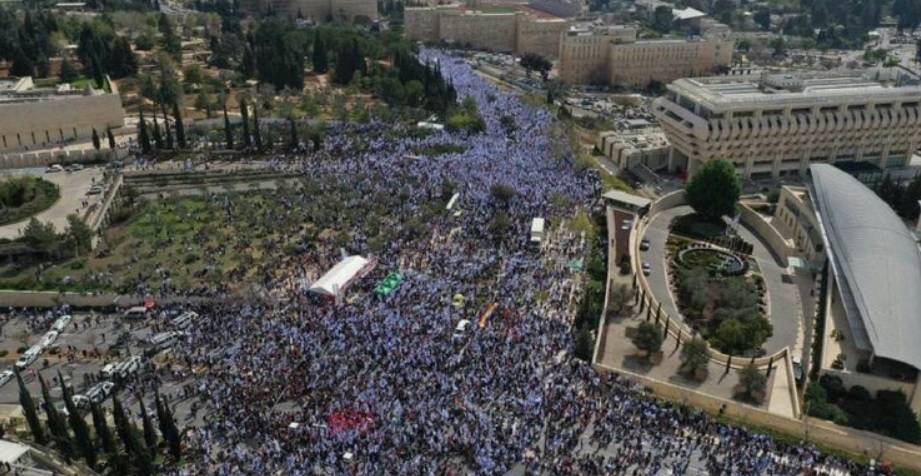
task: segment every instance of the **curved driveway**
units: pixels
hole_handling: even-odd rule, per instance
[[[739,227],[739,235],[748,242],[755,246],[753,255],[759,266],[768,289],[769,311],[769,318],[774,328],[774,333],[764,346],[768,353],[775,353],[788,345],[794,351],[801,339],[801,310],[797,294],[799,290],[795,284],[782,281],[786,271],[783,264],[777,262],[767,246],[755,235],[745,227]],[[692,209],[686,205],[666,210],[656,215],[646,229],[646,235],[650,240],[650,249],[642,253],[640,260],[651,264],[652,273],[647,279],[651,290],[657,300],[662,303],[662,310],[683,323],[684,319],[678,311],[670,287],[666,270],[666,244],[669,224],[675,217],[690,213]]]

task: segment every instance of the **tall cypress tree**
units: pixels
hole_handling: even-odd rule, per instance
[[[243,136],[244,147],[251,147],[251,142],[249,128],[249,122],[247,102],[245,97],[241,97],[240,106],[241,113],[243,126]]]
[[[100,138],[95,128],[93,128],[92,131],[92,142],[93,146],[97,152],[99,151],[101,147]]]
[[[128,457],[138,474],[145,476],[153,475],[153,460],[150,452],[143,440],[137,427],[127,418],[122,405],[117,396],[113,396],[113,408],[116,424],[116,429],[122,441],[125,446]]]
[[[23,412],[32,433],[34,441],[40,445],[48,445],[48,438],[40,422],[34,400],[23,381],[21,375],[18,370],[14,370],[19,388],[20,392],[19,397]]]
[[[318,74],[325,74],[328,70],[328,55],[325,44],[321,36],[317,34],[313,47],[312,59],[314,72]]]
[[[173,137],[167,113],[165,104],[161,104],[161,110],[163,117],[164,122],[165,138],[165,146],[169,149],[173,149],[174,147]]]
[[[290,129],[289,148],[293,150],[297,148],[299,144],[299,140],[298,135],[296,123],[294,118],[289,118]]]
[[[142,396],[137,394],[136,398],[138,399],[140,406],[140,410],[142,414],[142,423],[143,435],[145,443],[151,453],[151,458],[155,459],[157,454],[158,440],[155,428],[148,413]]]
[[[53,440],[60,452],[68,458],[73,456],[72,449],[72,442],[67,425],[55,406],[52,401],[48,387],[43,377],[39,373],[38,376],[44,401],[44,407],[47,417],[47,424]]]
[[[149,153],[151,148],[151,144],[146,122],[144,118],[143,111],[143,107],[139,109],[140,115],[138,127],[138,138],[141,148],[142,152],[145,154]]]
[[[97,460],[96,448],[92,439],[88,425],[81,415],[79,410],[73,400],[73,394],[72,390],[63,384],[64,380],[59,370],[58,377],[62,384],[62,388],[64,400],[68,413],[68,421],[74,433],[74,437],[77,449],[88,465],[92,468],[96,466]]]
[[[232,150],[233,148],[233,133],[229,119],[227,111],[226,102],[223,107],[224,118],[225,136],[226,143],[227,149]]]
[[[261,152],[263,149],[262,139],[260,131],[260,127],[258,109],[258,101],[254,101],[253,116],[254,114],[254,137],[256,149]]]
[[[118,449],[112,434],[105,419],[105,415],[101,406],[95,402],[91,402],[90,406],[92,414],[94,430],[99,440],[100,445],[105,453],[109,454],[118,453]]]
[[[177,462],[181,457],[181,436],[176,424],[170,408],[167,403],[160,398],[159,391],[155,395],[155,400],[159,426],[161,432],[168,445],[170,454]]]
[[[153,118],[153,136],[155,145],[158,150],[163,150],[163,141],[161,131],[158,122],[157,115],[155,111]]]
[[[178,146],[179,149],[186,149],[186,138],[183,124],[178,103],[177,101],[173,103],[173,112],[176,130],[176,134]]]
[[[106,133],[110,149],[115,151],[116,146],[116,142],[113,134],[111,130],[111,128],[107,127]]]

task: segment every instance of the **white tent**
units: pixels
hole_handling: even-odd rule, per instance
[[[346,257],[310,286],[309,291],[328,296],[335,297],[341,292],[345,290],[353,279],[369,264],[369,261],[363,257],[355,255]]]

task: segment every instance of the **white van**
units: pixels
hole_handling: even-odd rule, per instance
[[[172,347],[184,333],[176,331],[172,331],[170,332],[165,332],[155,335],[150,341],[151,349],[158,352]]]
[[[124,318],[131,318],[140,319],[145,317],[148,311],[147,307],[141,306],[136,306],[130,308],[124,312]]]
[[[536,247],[540,247],[544,237],[545,222],[545,218],[533,218],[530,233],[530,241],[532,245]]]
[[[196,312],[192,311],[188,311],[183,313],[179,316],[171,321],[171,325],[175,328],[180,330],[184,330],[194,322],[199,316]]]

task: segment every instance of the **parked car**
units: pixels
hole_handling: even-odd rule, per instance
[[[64,315],[58,318],[52,326],[52,330],[59,332],[61,332],[72,322],[73,318],[70,314]]]
[[[102,186],[94,185],[87,191],[87,195],[96,195],[101,194],[103,190]]]
[[[113,392],[115,385],[112,381],[103,381],[93,386],[85,393],[85,397],[91,401],[96,403],[100,403],[107,399]]]
[[[61,165],[55,164],[51,164],[53,165],[49,165],[45,170],[45,173],[55,173],[64,171],[64,169]]]
[[[59,335],[58,331],[51,330],[44,335],[40,343],[41,347],[44,349],[48,348],[55,342]]]
[[[171,331],[169,332],[164,332],[156,335],[150,339],[150,350],[153,354],[170,348],[177,343],[179,339],[183,337],[186,333],[179,331]]]
[[[16,368],[21,370],[26,368],[37,360],[38,357],[42,354],[43,348],[37,344],[36,346],[30,347],[27,351],[22,354],[15,364]]]
[[[651,273],[651,265],[647,262],[643,262],[642,265],[642,271],[644,275],[649,276]]]
[[[76,171],[80,171],[84,169],[83,165],[79,163],[73,163],[75,164],[71,164],[68,168],[68,170],[73,172]]]
[[[634,222],[630,219],[625,219],[622,225],[622,230],[628,230],[632,227],[633,223]]]
[[[0,373],[0,387],[4,386],[6,384],[10,381],[11,381],[14,376],[14,374],[13,370],[8,369],[1,372]]]
[[[640,249],[641,251],[645,251],[649,250],[650,246],[650,239],[647,237],[643,237],[640,244]]]

